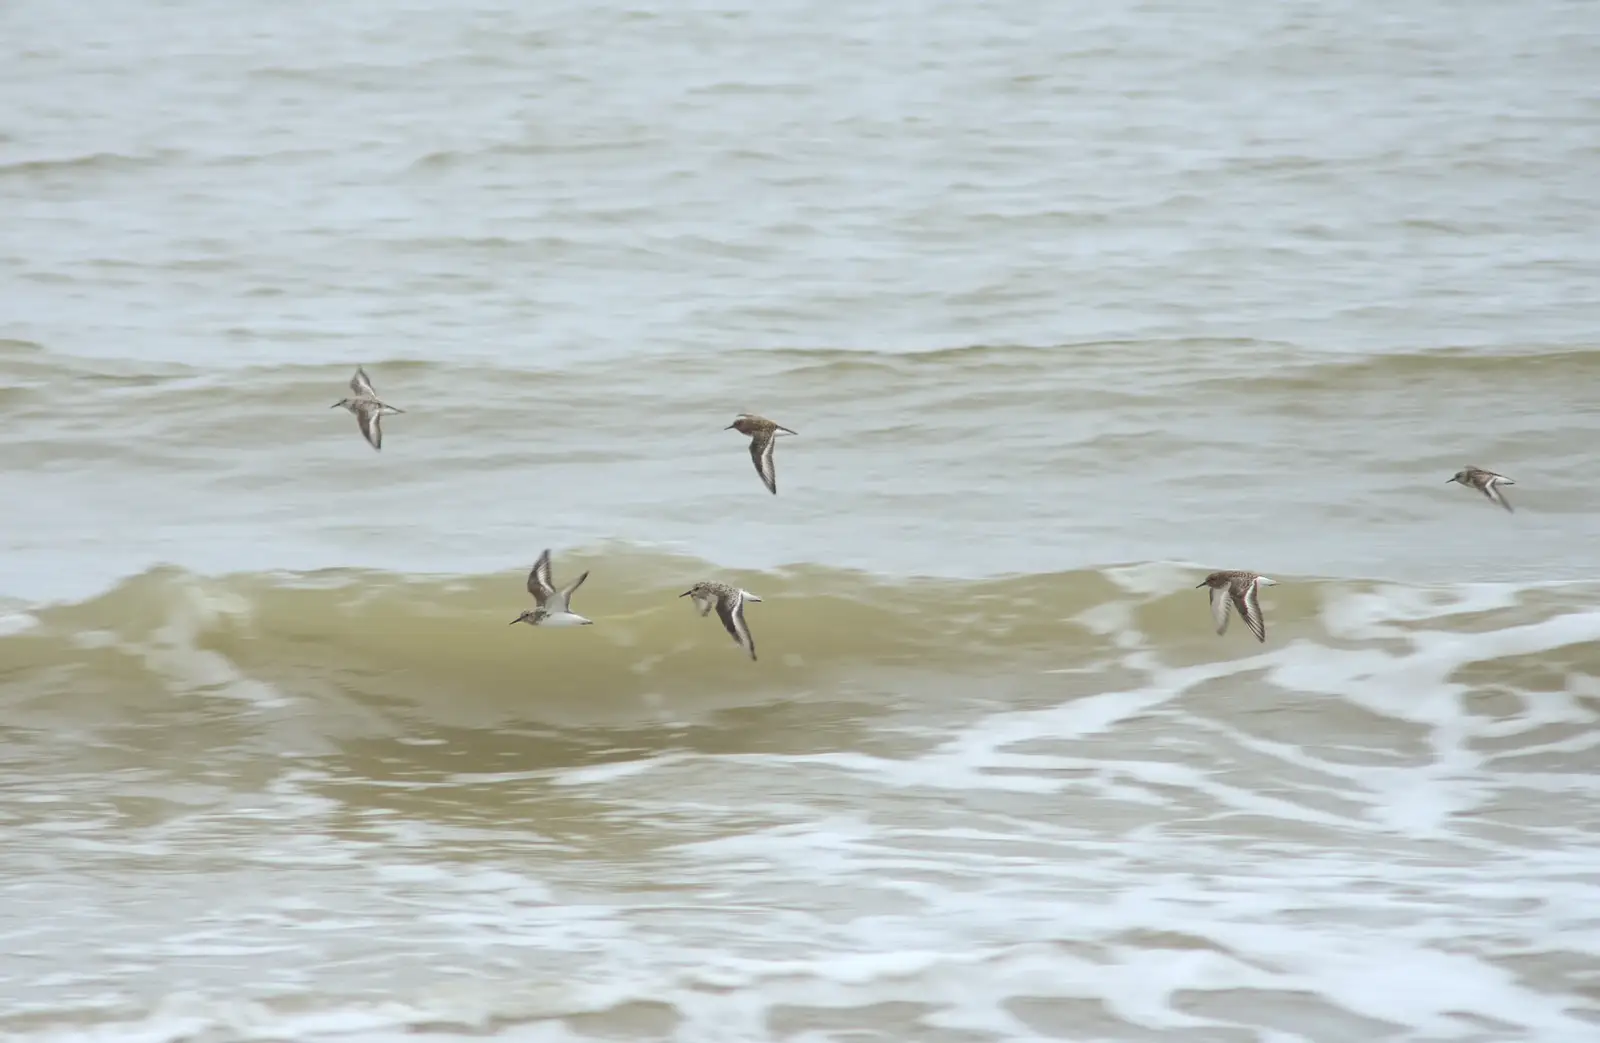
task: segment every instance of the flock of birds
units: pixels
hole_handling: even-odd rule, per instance
[[[1225,634],[1232,612],[1236,610],[1259,642],[1265,642],[1266,625],[1259,601],[1259,588],[1277,582],[1260,574],[1239,569],[1211,572],[1196,588],[1209,588],[1210,606],[1217,634]],[[551,573],[550,549],[543,550],[527,578],[527,588],[537,605],[510,622],[557,627],[587,625],[594,622],[571,611],[571,597],[589,576],[587,570],[563,588],[555,588]],[[725,629],[753,660],[757,659],[754,641],[745,619],[744,605],[763,600],[747,590],[721,582],[699,581],[678,597],[691,597],[703,618],[714,606]],[[739,414],[727,428],[751,437],[749,450],[757,473],[771,494],[777,494],[773,450],[778,436],[798,433],[757,414]],[[342,399],[329,408],[343,407],[356,416],[361,433],[376,451],[382,448],[381,417],[406,412],[380,401],[364,368],[359,367],[349,384],[354,397]],[[1513,510],[1500,487],[1517,483],[1503,475],[1470,465],[1446,481],[1476,489],[1509,512]]]

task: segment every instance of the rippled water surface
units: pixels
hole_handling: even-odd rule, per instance
[[[81,4],[21,0],[0,13],[0,828],[0,1032],[25,1040],[784,1040],[1586,1043],[1600,1037],[1600,591],[1592,468],[1600,377],[1600,10],[1593,3],[879,4]],[[1267,572],[1267,641],[1212,629],[1200,578],[1222,567]],[[545,546],[593,628],[514,629],[529,565]],[[703,577],[747,587],[756,662],[678,595]],[[335,402],[358,364],[396,407],[375,454]],[[787,425],[770,496],[729,421],[748,410]],[[1511,475],[1511,514],[1446,478],[1470,463]]]

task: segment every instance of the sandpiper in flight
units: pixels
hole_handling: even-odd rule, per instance
[[[342,399],[329,408],[344,407],[356,416],[362,434],[375,450],[381,450],[382,439],[381,420],[382,415],[396,414],[406,412],[379,401],[370,380],[363,368],[358,368],[349,385],[355,397]]]
[[[1232,570],[1212,572],[1198,587],[1209,587],[1210,604],[1217,633],[1222,635],[1228,627],[1230,609],[1235,608],[1259,641],[1264,643],[1266,627],[1258,596],[1260,585],[1275,585],[1274,580],[1252,572]]]
[[[746,601],[762,602],[761,598],[747,591],[726,584],[709,581],[700,581],[679,596],[692,596],[703,618],[714,605],[724,626],[736,642],[747,651],[752,661],[757,658],[753,639],[745,619],[744,606]]]
[[[537,603],[537,608],[522,612],[510,625],[523,622],[538,626],[568,627],[593,624],[591,620],[570,611],[570,600],[574,592],[586,579],[590,572],[586,571],[563,589],[555,590],[551,577],[551,558],[549,549],[544,549],[527,577],[527,588]]]
[[[775,467],[773,460],[774,441],[778,435],[796,435],[797,433],[761,416],[752,414],[739,414],[725,430],[733,429],[743,434],[751,436],[750,453],[758,474],[770,492],[776,495]]]
[[[1446,484],[1456,482],[1479,490],[1491,501],[1500,505],[1509,512],[1514,511],[1499,486],[1517,484],[1512,480],[1499,474],[1476,467],[1467,467],[1454,475]]]

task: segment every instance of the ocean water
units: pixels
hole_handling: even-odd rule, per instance
[[[1600,7],[1586,1],[1044,5],[718,3],[52,4],[21,0],[0,15],[0,829],[0,1033],[17,1040],[194,1043],[252,1040],[1090,1041],[1587,1043],[1600,1037],[1600,503],[1587,467],[1600,440]],[[1266,572],[1267,640],[1213,631],[1200,578],[1225,567]],[[546,546],[593,628],[516,628],[527,569]],[[701,578],[748,587],[757,662],[677,595]],[[359,364],[398,414],[376,454],[336,402]],[[728,422],[752,410],[800,432],[779,442],[773,497]],[[1509,474],[1512,514],[1446,479],[1469,463]]]

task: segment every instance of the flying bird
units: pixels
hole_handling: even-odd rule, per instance
[[[1508,512],[1515,512],[1499,487],[1503,485],[1516,485],[1514,481],[1502,475],[1476,467],[1467,467],[1454,475],[1446,484],[1454,482],[1477,489],[1491,501],[1500,505]]]
[[[381,416],[406,412],[380,401],[377,397],[370,379],[362,367],[358,369],[349,384],[354,397],[342,399],[329,408],[343,407],[356,416],[361,433],[375,450],[381,450],[382,441]]]
[[[1236,609],[1260,643],[1265,641],[1266,626],[1259,602],[1259,588],[1263,585],[1274,585],[1276,581],[1252,572],[1242,571],[1218,571],[1210,574],[1196,587],[1210,587],[1210,604],[1217,634],[1222,635],[1227,629],[1231,609]]]
[[[754,641],[745,619],[744,606],[747,601],[762,602],[761,598],[747,591],[723,583],[704,581],[697,583],[678,597],[692,596],[703,618],[714,606],[724,626],[735,642],[747,651],[752,660],[757,659]]]
[[[725,430],[732,429],[751,437],[750,452],[757,473],[771,493],[777,494],[773,453],[776,437],[780,435],[796,435],[797,433],[761,416],[752,414],[739,414]]]
[[[590,572],[586,571],[561,590],[555,589],[551,577],[551,555],[549,549],[544,549],[527,577],[527,589],[536,601],[536,608],[522,612],[510,625],[522,622],[537,626],[564,627],[590,625],[593,621],[570,611],[571,596],[585,581]]]

